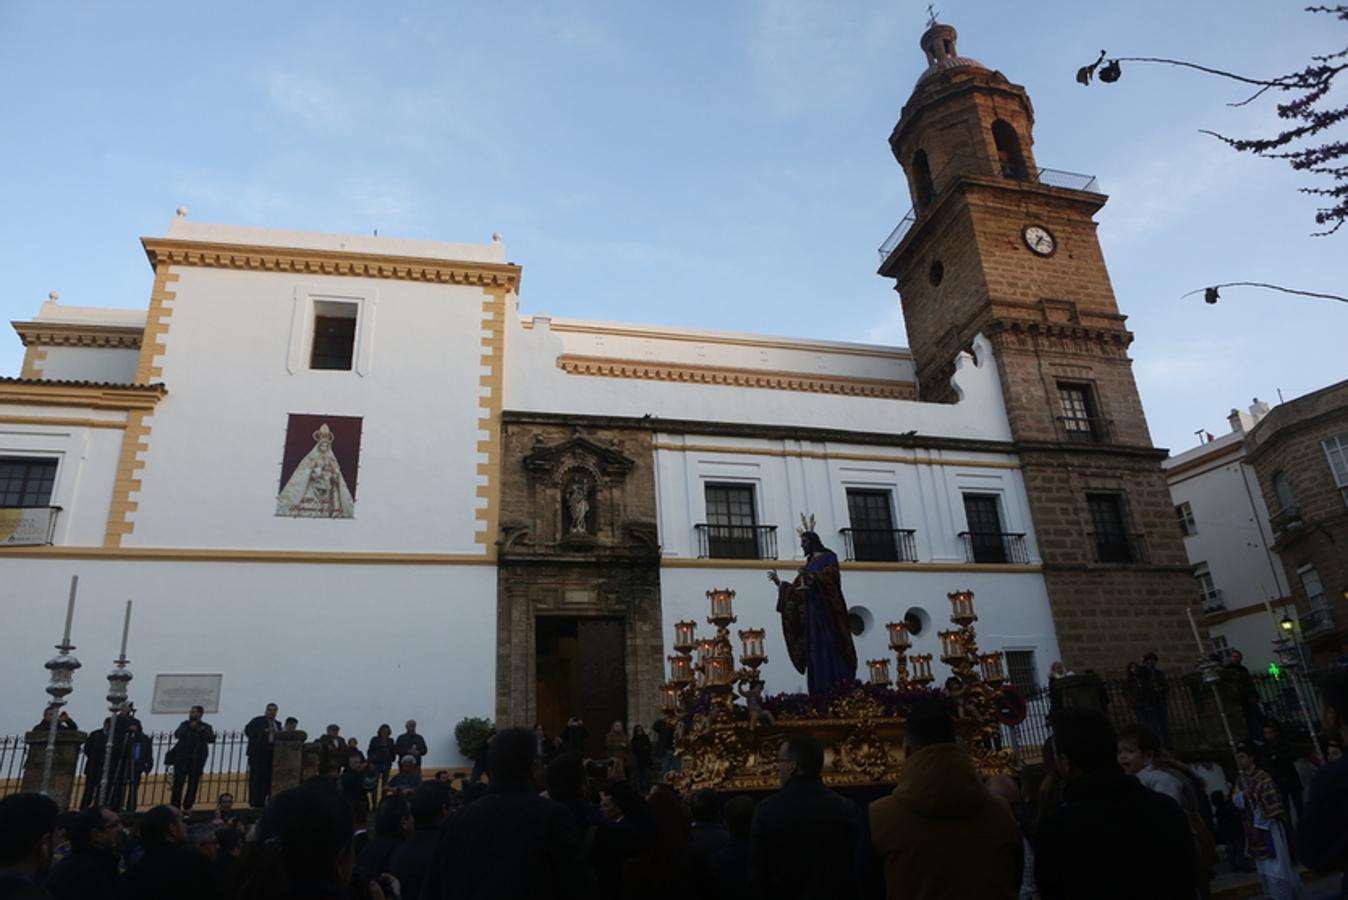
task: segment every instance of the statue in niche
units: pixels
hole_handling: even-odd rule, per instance
[[[581,476],[571,481],[565,493],[565,499],[568,516],[568,526],[567,531],[569,535],[582,535],[591,533],[590,520],[590,482]]]

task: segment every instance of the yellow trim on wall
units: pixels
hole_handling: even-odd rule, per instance
[[[134,390],[112,386],[68,384],[49,382],[33,384],[11,383],[0,383],[0,404],[44,406],[62,406],[117,410],[153,409],[166,392],[162,388],[151,390]]]
[[[479,399],[480,416],[476,427],[487,434],[486,439],[477,441],[477,452],[486,458],[475,467],[476,475],[485,480],[475,488],[475,496],[483,501],[483,505],[475,510],[476,525],[475,542],[485,547],[489,555],[494,559],[500,514],[501,426],[505,364],[504,351],[505,317],[510,290],[504,287],[485,288],[482,306],[482,334],[479,361],[486,370],[479,378],[478,384],[484,393]]]
[[[47,348],[25,343],[25,352],[19,377],[25,379],[39,379],[43,377],[41,363],[45,361],[47,356]]]
[[[705,365],[561,353],[556,360],[556,366],[571,375],[679,382],[867,397],[883,399],[916,399],[917,391],[915,382],[814,373]]]
[[[281,551],[234,549],[185,549],[106,546],[102,547],[41,546],[37,547],[0,547],[0,559],[13,558],[101,561],[151,561],[184,562],[340,564],[397,565],[491,565],[496,561],[489,555],[425,553],[379,552]]]
[[[711,453],[832,460],[893,463],[907,465],[919,465],[969,467],[1003,469],[1020,469],[1021,463],[991,460],[953,459],[921,459],[916,457],[881,454],[866,454],[825,451],[791,450],[779,448],[757,448],[738,446],[679,444],[656,442],[653,446],[656,451]]]
[[[127,427],[127,422],[123,420],[113,420],[71,417],[55,417],[0,415],[0,425],[27,425],[61,427],[78,427],[123,429]]]
[[[520,267],[510,263],[473,262],[367,253],[224,243],[163,238],[142,238],[142,244],[155,270],[162,264],[258,271],[393,279],[441,283],[475,285],[518,292],[521,273]]]
[[[844,571],[921,572],[958,572],[981,573],[1028,574],[1042,572],[1042,564],[988,564],[919,562],[913,563],[881,562],[844,562],[840,563]],[[663,569],[689,569],[693,568],[753,570],[758,571],[793,569],[804,565],[804,559],[769,560],[676,558],[664,557],[659,565]]]
[[[551,321],[548,327],[550,331],[592,334],[600,334],[647,339],[753,347],[855,356],[875,357],[902,360],[912,360],[912,354],[905,350],[889,350],[863,347],[855,348],[813,344],[807,340],[793,341],[786,339],[761,338],[749,336],[739,337],[685,333],[674,333],[636,327],[628,328],[616,325],[588,325]],[[524,329],[534,328],[532,319],[526,319],[521,324]]]
[[[11,323],[24,346],[29,347],[34,345],[92,347],[138,349],[141,345],[144,328],[139,326],[103,325],[57,322],[28,321]]]

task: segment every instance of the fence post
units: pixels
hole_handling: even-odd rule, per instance
[[[270,796],[274,796],[281,791],[299,786],[303,779],[302,764],[307,735],[303,730],[277,732],[273,746],[272,782]]]
[[[79,731],[63,731],[56,729],[48,795],[64,810],[71,808],[74,787],[78,770],[80,749],[87,737],[86,733]],[[42,788],[45,755],[49,738],[48,730],[28,732],[24,737],[28,748],[21,781],[21,790],[25,792],[40,792]]]

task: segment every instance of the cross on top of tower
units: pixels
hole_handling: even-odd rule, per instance
[[[926,25],[929,28],[937,24],[937,17],[940,12],[934,9],[934,5],[929,3],[927,6],[928,18]]]

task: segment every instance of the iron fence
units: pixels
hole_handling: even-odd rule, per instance
[[[980,532],[963,531],[958,534],[964,546],[966,561],[970,563],[1008,564],[1028,564],[1030,559],[1024,533]]]
[[[756,525],[752,526],[704,524],[694,525],[698,541],[699,558],[758,559],[769,559],[774,560],[778,558],[776,535],[777,525]]]
[[[848,527],[839,530],[844,535],[846,561],[917,562],[917,555],[914,529],[873,529]]]
[[[0,737],[0,797],[19,791],[28,748],[27,743],[22,735]]]

